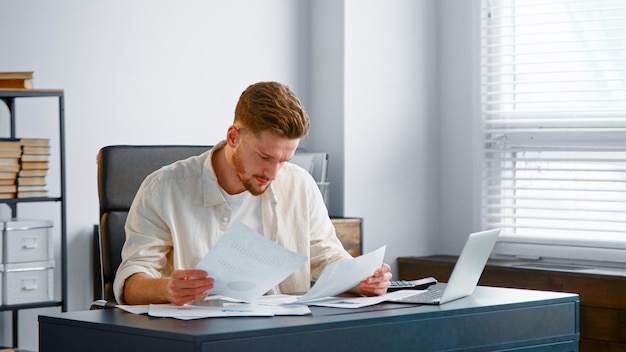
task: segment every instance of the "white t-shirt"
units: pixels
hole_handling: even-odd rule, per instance
[[[241,220],[243,223],[257,232],[263,235],[261,203],[261,197],[252,195],[249,191],[245,191],[237,194],[231,195],[226,192],[220,187],[221,192],[225,200],[232,212],[232,220]]]

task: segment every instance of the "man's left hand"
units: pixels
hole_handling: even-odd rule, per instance
[[[367,296],[371,296],[382,295],[386,293],[389,286],[392,275],[390,271],[390,266],[384,262],[375,272],[373,275],[361,281],[355,289],[356,292]]]

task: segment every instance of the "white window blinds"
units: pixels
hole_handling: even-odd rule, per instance
[[[482,190],[482,223],[485,228],[501,227],[503,231],[496,252],[509,255],[579,259],[626,263],[626,1],[620,0],[560,0],[483,0],[481,25],[481,108],[484,142],[484,166]]]

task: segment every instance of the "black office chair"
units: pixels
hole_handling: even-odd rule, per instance
[[[124,227],[130,206],[142,181],[152,172],[175,161],[185,159],[191,156],[198,155],[212,148],[212,146],[168,145],[146,145],[142,146],[122,145],[115,145],[102,148],[98,153],[97,159],[98,167],[98,189],[100,213],[99,229],[96,225],[98,237],[98,253],[99,260],[96,264],[97,271],[95,275],[94,296],[95,301],[92,309],[116,303],[113,291],[113,282],[116,272],[121,261],[121,250],[125,241],[125,232]]]

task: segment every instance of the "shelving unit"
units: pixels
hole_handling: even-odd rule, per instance
[[[12,344],[14,348],[18,348],[18,326],[19,310],[28,309],[60,306],[63,312],[67,311],[67,252],[66,225],[66,203],[65,170],[64,102],[64,90],[20,89],[21,90],[6,89],[0,89],[0,99],[5,103],[9,110],[10,114],[10,133],[9,138],[19,138],[16,134],[16,99],[28,99],[46,97],[58,98],[58,104],[59,150],[51,156],[57,155],[60,161],[60,196],[56,197],[23,198],[5,199],[0,199],[0,204],[5,204],[10,208],[12,218],[18,218],[18,204],[38,202],[58,202],[60,205],[60,238],[61,242],[60,247],[61,277],[60,281],[61,289],[61,299],[47,302],[38,302],[29,304],[7,305],[0,305],[0,311],[12,311]]]

